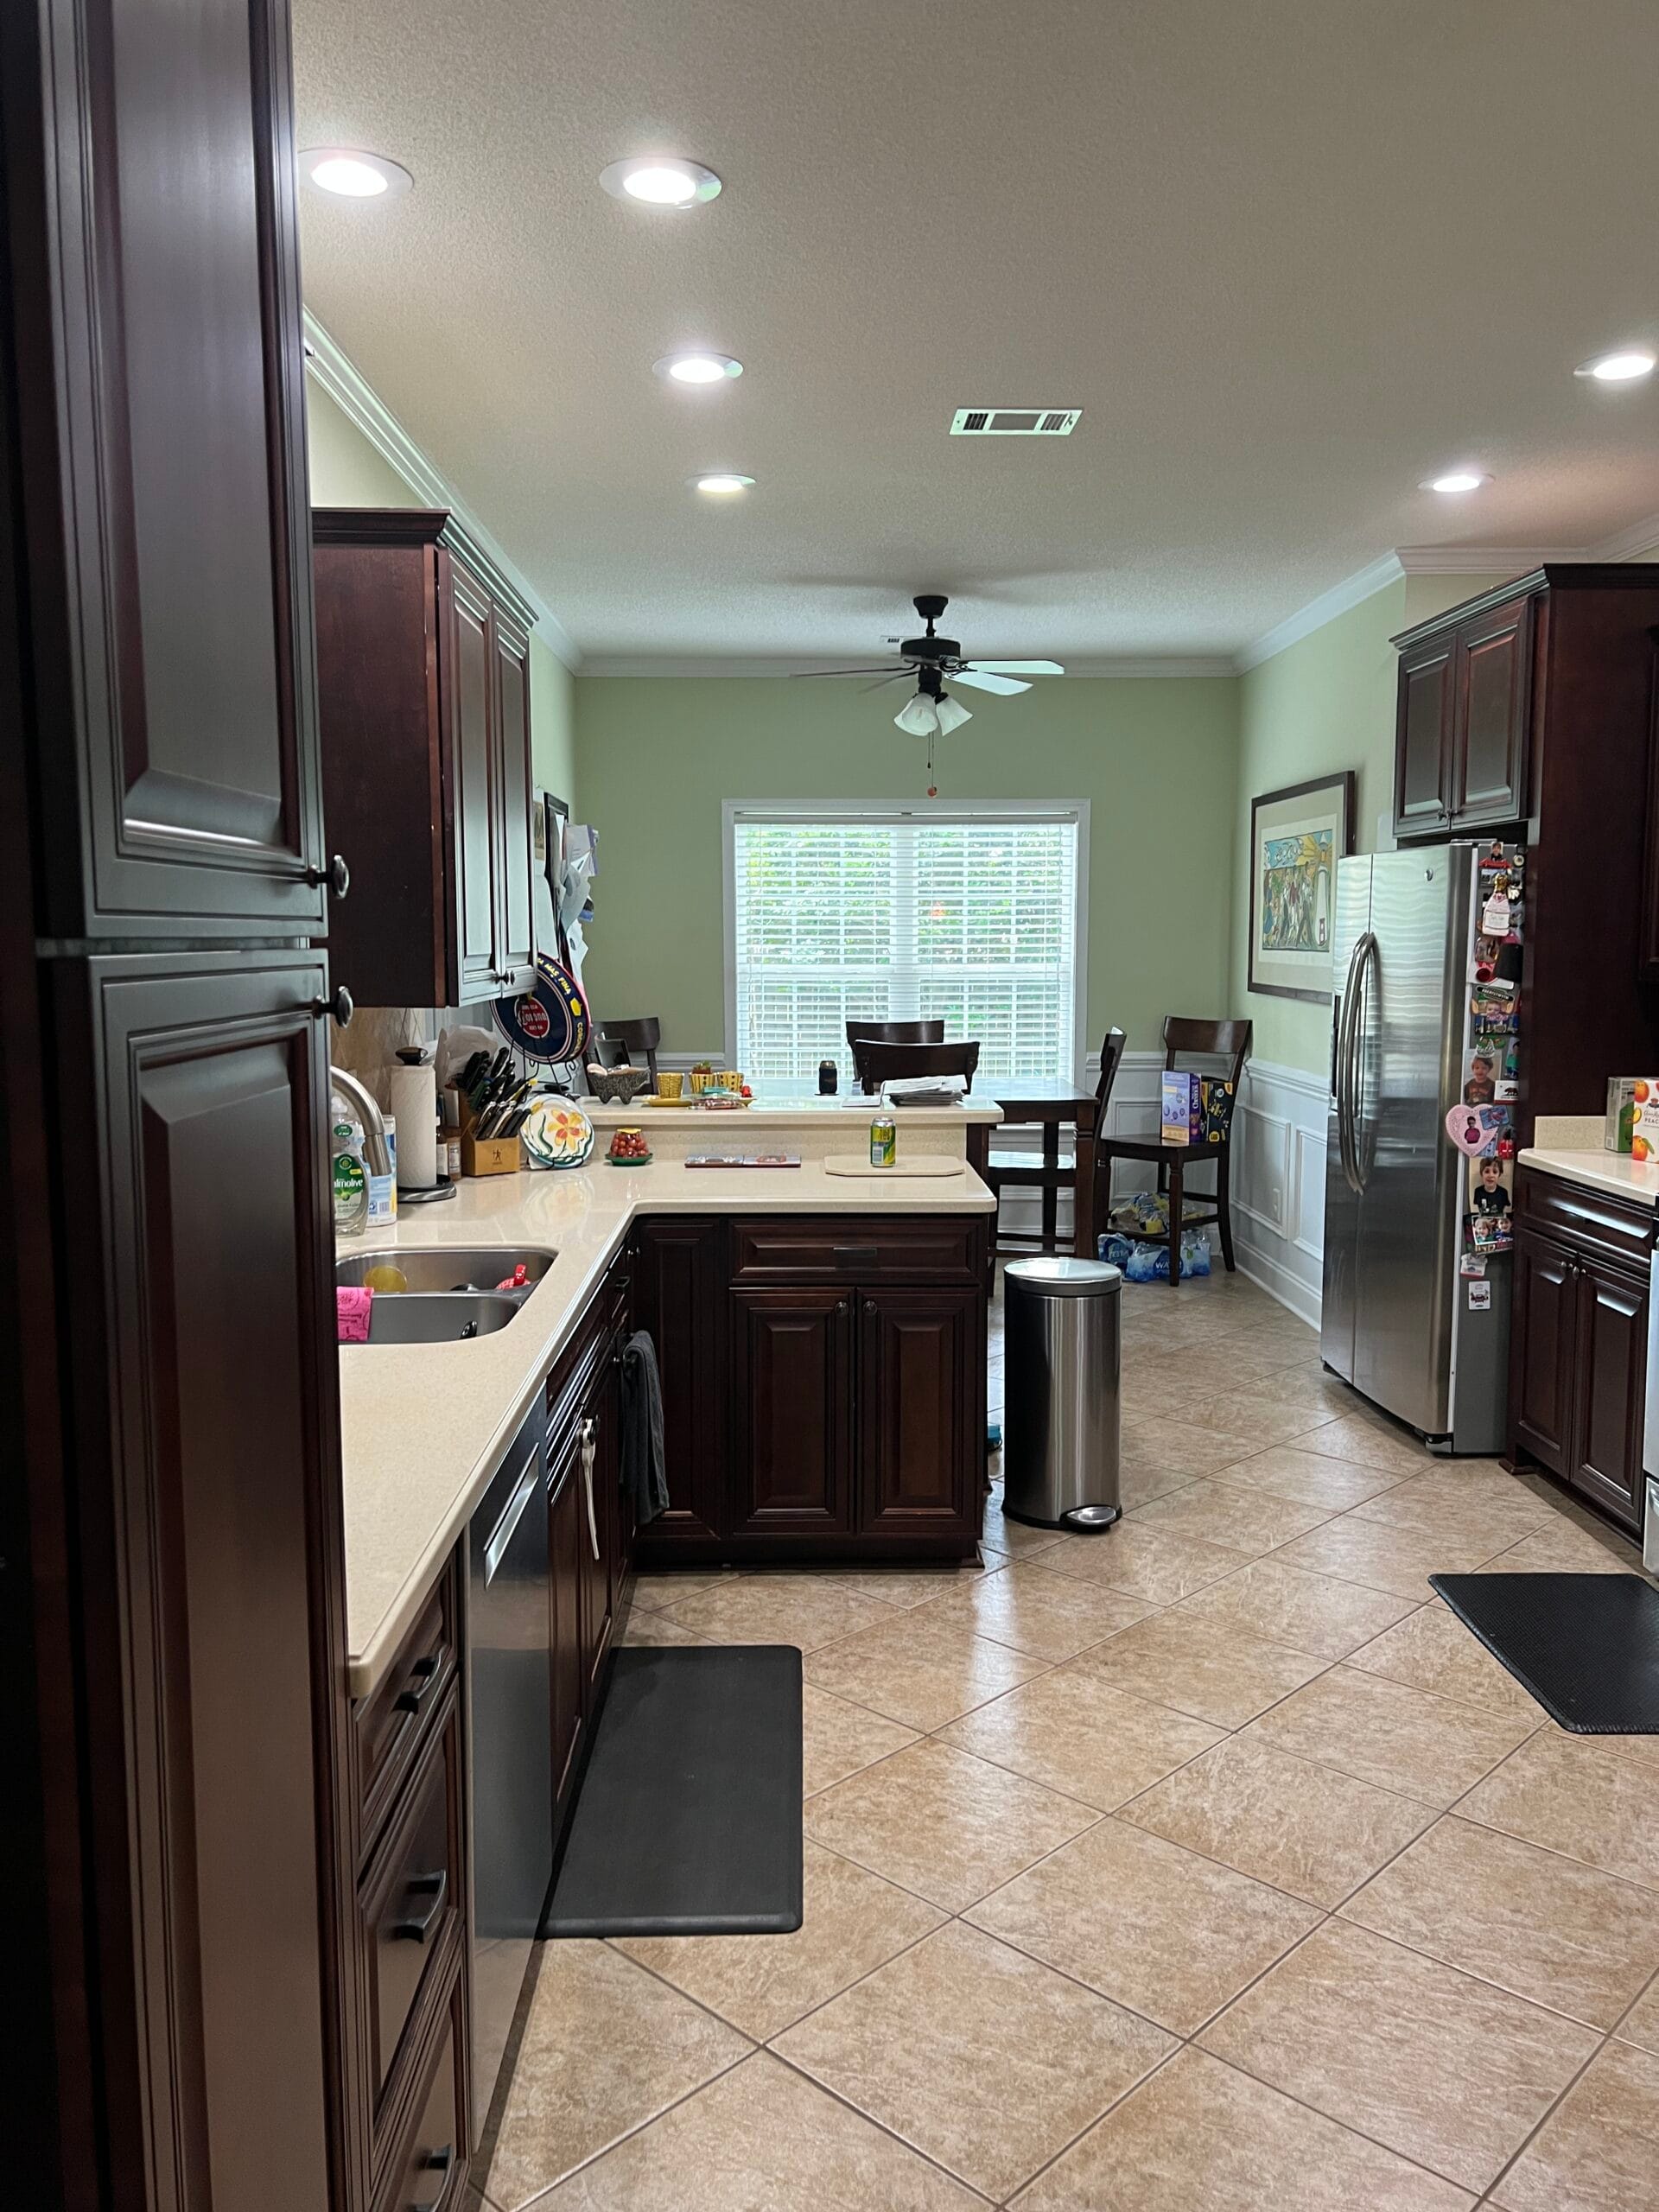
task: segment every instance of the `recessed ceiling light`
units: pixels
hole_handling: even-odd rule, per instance
[[[1653,352],[1639,347],[1626,347],[1595,358],[1580,365],[1574,372],[1576,376],[1606,383],[1624,383],[1643,379],[1653,372],[1659,359]]]
[[[742,375],[742,363],[732,358],[704,352],[690,352],[664,357],[653,365],[655,372],[660,377],[691,385],[712,385]]]
[[[611,162],[601,174],[601,186],[615,198],[633,200],[648,205],[683,208],[705,203],[717,196],[722,189],[721,177],[704,166],[675,156],[643,156]]]
[[[1443,495],[1457,495],[1472,492],[1491,480],[1487,474],[1472,469],[1462,468],[1445,473],[1433,479],[1425,480],[1420,488],[1433,491]]]
[[[724,498],[741,494],[753,486],[755,481],[752,476],[725,472],[714,472],[699,475],[692,480],[696,489],[708,496]]]
[[[399,165],[377,155],[356,149],[325,147],[303,149],[299,156],[300,168],[307,181],[315,188],[335,196],[362,200],[397,196],[412,187],[412,175]]]

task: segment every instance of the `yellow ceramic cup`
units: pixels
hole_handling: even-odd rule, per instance
[[[658,1075],[657,1093],[661,1097],[677,1100],[683,1096],[684,1079],[680,1071],[662,1071]]]

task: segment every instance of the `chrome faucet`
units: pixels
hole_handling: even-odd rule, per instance
[[[391,1173],[391,1163],[382,1112],[372,1094],[356,1077],[332,1065],[329,1071],[331,1084],[346,1095],[358,1109],[365,1134],[365,1160],[370,1174],[383,1175]]]

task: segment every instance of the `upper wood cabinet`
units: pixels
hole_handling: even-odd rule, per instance
[[[10,351],[18,433],[11,499],[28,556],[28,677],[41,724],[54,734],[37,762],[43,855],[37,878],[41,933],[58,938],[168,938],[317,934],[324,920],[322,817],[317,758],[287,0],[206,0],[183,10],[153,0],[22,0],[3,10]]]
[[[1512,824],[1527,815],[1534,622],[1537,594],[1529,589],[1472,603],[1474,609],[1433,623],[1395,642],[1400,646],[1394,825],[1397,836],[1444,836]]]
[[[459,1006],[528,987],[534,976],[534,895],[527,613],[442,511],[328,509],[314,512],[319,710],[327,840],[351,870],[351,897],[332,915],[329,944],[334,976],[361,1004]]]

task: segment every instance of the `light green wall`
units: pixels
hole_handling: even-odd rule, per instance
[[[1360,853],[1377,849],[1379,816],[1392,812],[1396,660],[1390,637],[1503,580],[1500,575],[1415,575],[1396,581],[1249,671],[1238,681],[1238,802],[1230,874],[1233,1005],[1255,1022],[1254,1058],[1317,1073],[1329,1065],[1329,1006],[1283,999],[1248,990],[1250,861],[1250,804],[1252,797],[1350,767],[1357,770],[1354,847]]]
[[[417,506],[422,501],[325,391],[309,376],[307,384],[310,500],[314,506]],[[573,683],[568,668],[538,636],[531,639],[530,673],[533,768],[536,782],[575,804]]]
[[[718,1049],[724,1044],[721,802],[799,798],[926,804],[923,744],[893,728],[891,695],[864,696],[855,683],[747,679],[576,677],[576,768],[583,817],[598,830],[600,868],[584,980],[601,1017],[659,1014],[667,1050]],[[1236,683],[1221,679],[1065,679],[1014,699],[975,701],[972,721],[938,745],[937,778],[944,798],[1090,800],[1087,1049],[1096,1049],[1109,1022],[1123,1027],[1131,1048],[1153,1046],[1166,1012],[1223,1013],[1228,1005],[1232,830],[1236,817]]]

